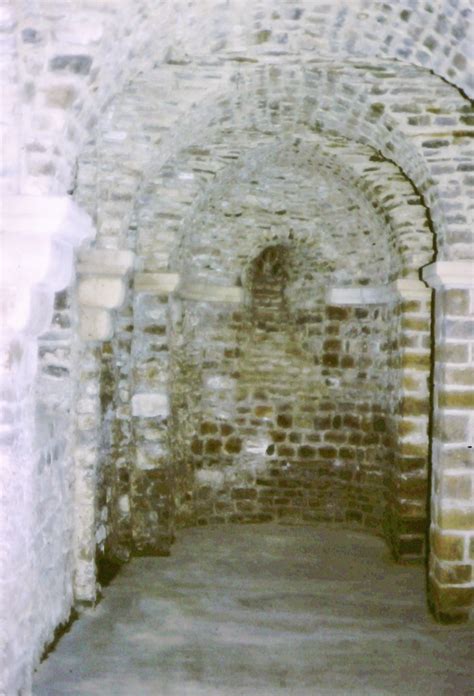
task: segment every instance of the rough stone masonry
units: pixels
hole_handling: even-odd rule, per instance
[[[2,206],[0,416],[0,694],[30,694],[32,669],[74,609],[97,602],[101,568],[123,564],[133,555],[169,555],[177,531],[184,526],[281,520],[308,523],[335,522],[384,537],[396,561],[426,562],[429,605],[436,620],[455,624],[471,617],[474,594],[474,299],[472,6],[468,0],[251,0],[124,0],[0,2],[1,139],[0,198]]]

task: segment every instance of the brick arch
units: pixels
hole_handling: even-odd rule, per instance
[[[472,95],[467,30],[471,11],[468,2],[443,2],[441,7],[402,0],[396,3],[352,1],[319,5],[303,1],[296,9],[288,8],[287,3],[262,1],[256,4],[216,7],[203,2],[162,4],[157,9],[151,0],[122,2],[85,10],[58,3],[49,15],[40,14],[24,5],[17,10],[10,29],[20,47],[19,80],[26,96],[22,109],[22,135],[26,140],[22,166],[22,193],[62,193],[73,186],[75,161],[90,133],[94,131],[106,106],[135,75],[169,63],[192,64],[193,58],[207,55],[218,56],[218,61],[237,60],[243,47],[252,60],[259,60],[272,50],[293,58],[293,54],[350,60],[354,57],[387,58],[419,66],[436,74]]]
[[[332,175],[336,175],[341,184],[357,192],[362,206],[379,215],[384,226],[388,224],[388,244],[391,251],[391,263],[390,278],[405,277],[418,277],[419,269],[433,259],[433,235],[421,198],[396,166],[371,148],[343,138],[300,133],[301,146],[299,154],[294,152],[294,139],[279,140],[271,134],[259,135],[257,143],[253,132],[233,130],[231,134],[211,128],[199,143],[184,149],[163,167],[152,168],[145,175],[140,201],[146,200],[146,206],[137,203],[138,227],[142,230],[153,229],[154,220],[160,219],[162,228],[169,237],[168,251],[169,261],[165,258],[161,270],[177,270],[177,256],[179,245],[186,244],[185,238],[179,243],[180,234],[186,235],[195,225],[194,221],[199,209],[205,209],[213,198],[218,199],[227,190],[232,189],[233,182],[250,162],[257,162],[261,171],[270,170],[282,153],[295,160],[296,166],[307,166],[310,158],[313,169],[308,168],[308,177],[328,171]],[[265,245],[268,241],[264,234],[260,242],[257,235],[250,246]],[[141,253],[138,249],[138,266],[142,268]],[[179,190],[183,193],[182,203],[176,195]],[[189,252],[181,251],[182,259]]]
[[[126,235],[123,210],[131,210],[132,191],[142,177],[146,178],[178,150],[178,146],[192,143],[195,129],[202,133],[220,123],[222,129],[241,129],[272,134],[277,138],[289,132],[296,137],[311,131],[318,131],[332,137],[341,136],[372,147],[388,160],[396,164],[429,209],[439,258],[456,258],[471,254],[469,195],[472,185],[469,169],[469,129],[465,101],[450,87],[432,75],[429,80],[417,69],[377,63],[368,68],[359,64],[330,68],[320,64],[285,66],[276,61],[272,66],[251,65],[230,73],[217,69],[211,85],[205,81],[205,72],[190,74],[182,84],[191,94],[192,100],[184,103],[164,93],[157,109],[151,111],[145,106],[152,100],[169,69],[176,75],[176,68],[158,69],[154,80],[145,76],[116,103],[109,125],[104,129],[106,139],[123,138],[124,142],[104,142],[98,151],[103,169],[110,157],[110,188],[125,186],[128,190],[129,203],[124,199],[116,223],[122,227],[122,236]],[[445,117],[432,113],[430,94],[437,92]],[[419,92],[415,115],[409,104],[414,84]],[[133,107],[133,113],[126,107],[139,86],[140,104]],[[89,165],[78,172],[79,192],[83,174],[92,170]],[[128,170],[133,153],[137,160],[131,174]],[[447,151],[452,154],[452,163],[446,167],[445,160]],[[126,123],[127,129],[120,130],[114,123]],[[150,147],[156,137],[156,147]]]

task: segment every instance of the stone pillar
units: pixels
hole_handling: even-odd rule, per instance
[[[0,648],[0,693],[28,692],[33,667],[43,647],[44,640],[51,636],[57,622],[65,618],[54,616],[50,607],[38,606],[38,599],[47,596],[46,580],[39,572],[41,555],[49,542],[47,532],[34,527],[39,515],[40,491],[35,488],[38,452],[35,434],[37,419],[34,387],[37,369],[38,336],[50,327],[52,321],[55,294],[69,286],[74,278],[74,248],[94,235],[94,228],[88,215],[67,196],[16,196],[2,196],[2,239],[0,255],[0,478],[0,613],[2,644]],[[46,530],[48,510],[43,510],[42,517]],[[66,529],[64,554],[72,552],[67,547],[68,535]]]
[[[75,463],[75,502],[74,547],[75,563],[74,594],[76,602],[87,605],[96,601],[97,493],[98,470],[102,420],[100,397],[101,346],[103,342],[112,339],[114,331],[114,311],[120,307],[125,297],[126,289],[125,284],[127,274],[133,266],[134,254],[127,250],[88,249],[79,254],[77,269],[79,280],[78,286],[80,351],[81,357],[79,382],[77,387],[76,440]]]
[[[424,269],[423,278],[435,290],[435,360],[433,386],[433,421],[430,545],[429,568],[429,599],[435,618],[448,622],[459,622],[467,619],[474,599],[474,348],[474,261],[438,261]]]
[[[168,425],[170,413],[169,376],[168,298],[177,286],[179,275],[172,273],[160,272],[156,273],[137,273],[134,280],[134,331],[132,345],[132,374],[131,387],[133,395],[131,401],[134,450],[135,454],[131,474],[131,508],[133,552],[138,555],[168,555],[174,539],[174,490],[175,474],[170,457]]]
[[[394,333],[392,351],[392,366],[395,379],[392,423],[393,457],[388,474],[388,498],[386,524],[386,532],[395,560],[411,560],[424,558],[427,521],[427,508],[429,456],[429,382],[431,363],[431,290],[418,280],[400,279],[391,285],[394,293]]]

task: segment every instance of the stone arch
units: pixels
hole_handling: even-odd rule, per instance
[[[284,2],[220,3],[198,0],[158,4],[153,1],[89,3],[86,10],[61,1],[45,7],[25,1],[0,11],[6,94],[12,101],[4,133],[7,155],[1,174],[2,191],[8,191],[6,225],[9,260],[2,268],[2,294],[7,310],[7,330],[3,337],[2,387],[13,403],[3,412],[6,455],[1,488],[8,491],[7,510],[2,510],[1,525],[24,540],[23,511],[33,527],[27,501],[34,502],[31,455],[38,334],[61,314],[52,297],[69,282],[65,269],[79,272],[83,338],[92,341],[81,348],[78,379],[85,388],[78,403],[78,491],[88,506],[77,508],[76,528],[88,541],[78,552],[86,563],[76,569],[76,598],[92,601],[95,595],[94,556],[97,541],[106,531],[96,528],[94,510],[98,433],[90,424],[100,422],[101,404],[113,398],[120,409],[120,475],[113,481],[118,525],[125,540],[130,499],[122,463],[130,453],[129,417],[168,418],[169,400],[159,388],[151,401],[128,389],[127,359],[134,349],[130,331],[134,294],[155,298],[146,308],[155,314],[154,344],[164,356],[168,322],[179,324],[181,302],[205,299],[210,287],[186,288],[167,264],[175,233],[190,207],[206,196],[206,187],[233,157],[231,133],[249,132],[257,143],[259,136],[325,136],[323,167],[364,190],[366,199],[387,217],[399,266],[392,269],[402,347],[394,370],[414,371],[426,362],[426,309],[426,290],[414,285],[414,270],[430,259],[429,228],[436,234],[438,264],[424,274],[436,290],[436,378],[434,407],[432,543],[430,565],[432,596],[439,618],[463,618],[473,597],[467,526],[473,513],[459,492],[473,488],[466,443],[473,426],[466,411],[473,393],[465,379],[473,349],[464,322],[472,307],[471,234],[472,168],[469,145],[472,134],[472,87],[467,30],[471,10],[465,0],[448,0],[442,3],[378,2],[301,3],[295,8]],[[409,529],[410,510],[416,510],[416,491],[425,484],[414,461],[419,443],[399,429],[403,455],[394,474],[394,547]],[[222,151],[208,160],[217,169],[198,173],[188,189],[187,169],[180,171],[181,199],[174,198],[172,162],[182,145],[197,143],[196,131],[210,132],[219,127]],[[24,633],[12,641],[19,663],[7,668],[7,691],[28,686],[30,668],[47,638],[68,609],[68,599],[58,614],[44,621],[33,641]],[[166,233],[148,266],[143,248],[137,249],[141,265],[130,279],[138,222],[154,225],[145,210],[157,188],[167,197]],[[22,588],[8,609],[27,625],[32,589],[36,548],[32,534],[22,548],[21,564],[8,550],[5,577]],[[415,410],[427,407],[409,396],[404,383],[397,392],[394,423],[408,417],[418,435]],[[71,201],[71,195],[92,213],[100,233],[93,249],[74,258],[74,249],[95,233],[91,221]],[[212,299],[234,307],[241,301],[242,287],[211,286]],[[404,191],[396,207],[378,177],[386,175]],[[407,226],[405,204],[416,200],[416,231]],[[348,155],[350,138],[353,177],[329,151],[340,149],[339,161]],[[167,368],[164,364],[147,375],[160,388]],[[120,366],[109,389],[110,365]],[[38,583],[37,597],[48,595],[45,583]],[[106,306],[97,303],[98,289],[106,298]],[[153,484],[169,489],[166,476]],[[370,156],[386,158],[369,167]],[[144,317],[137,331],[149,329]],[[365,157],[363,147],[372,148],[373,154]]]

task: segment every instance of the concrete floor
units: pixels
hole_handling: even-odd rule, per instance
[[[472,627],[437,626],[425,611],[423,568],[393,564],[382,541],[358,532],[322,527],[283,526],[272,525],[223,526],[182,531],[170,558],[142,558],[133,560],[105,591],[105,599],[93,610],[87,610],[36,673],[34,692],[36,696],[322,696],[366,696],[401,695],[466,696],[474,693],[474,645]]]

